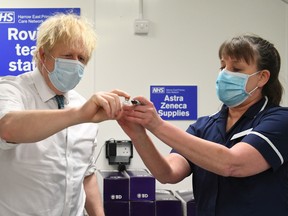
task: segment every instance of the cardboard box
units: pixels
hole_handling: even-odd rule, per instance
[[[183,216],[182,204],[180,200],[174,196],[172,192],[169,190],[156,190],[156,199],[155,203],[156,209],[156,215],[159,216]]]
[[[193,191],[191,190],[177,190],[179,191],[175,191],[175,196],[181,201],[183,210],[183,216],[196,216],[196,206],[194,198]]]
[[[130,195],[130,201],[154,201],[155,199],[155,179],[147,170],[143,169],[130,169],[126,171],[126,172],[129,177],[130,181],[130,187],[129,185],[130,191],[129,189]]]
[[[129,201],[129,178],[125,172],[120,172],[117,170],[98,170],[97,175],[100,192],[103,194],[103,200],[104,202],[109,201]]]
[[[142,201],[130,201],[130,216],[155,216],[155,201],[146,201],[140,200]]]
[[[130,205],[129,201],[105,201],[104,204],[105,216],[129,216],[130,214],[130,209],[129,205]]]

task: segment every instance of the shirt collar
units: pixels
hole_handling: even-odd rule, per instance
[[[267,97],[266,96],[254,104],[250,107],[249,108],[244,114],[244,115],[248,117],[253,118],[259,113],[265,109],[267,107],[268,103],[269,102]],[[228,108],[224,103],[220,111],[211,116],[212,118],[217,119],[222,116],[222,117],[226,117],[228,112]]]
[[[259,113],[264,110],[267,106],[268,102],[268,98],[266,96],[264,97],[256,103],[251,106],[244,114],[244,115],[248,117],[253,118]]]
[[[46,102],[51,99],[55,96],[55,92],[51,90],[45,81],[45,80],[38,68],[35,68],[32,73],[32,78],[35,86],[40,97],[43,102]],[[67,100],[67,93],[63,94],[65,100]]]

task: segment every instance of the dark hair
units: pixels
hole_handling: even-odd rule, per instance
[[[228,56],[234,58],[238,60],[244,60],[248,64],[253,63],[257,63],[257,70],[268,70],[270,73],[270,77],[268,81],[263,88],[262,95],[268,97],[269,101],[276,105],[280,104],[283,92],[283,88],[278,78],[281,64],[280,56],[277,50],[273,44],[262,38],[256,35],[248,34],[244,34],[233,38],[224,42],[220,47],[219,52],[219,56],[220,60],[223,56]]]

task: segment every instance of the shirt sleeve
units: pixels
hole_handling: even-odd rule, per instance
[[[22,94],[21,89],[19,89],[17,85],[11,83],[9,79],[7,80],[1,79],[0,82],[0,119],[8,113],[12,111],[24,110],[23,109]],[[14,148],[19,145],[17,144],[8,143],[0,137],[0,149],[5,150],[13,148]]]
[[[16,144],[8,143],[4,140],[0,138],[0,149],[4,150],[8,150],[16,147],[20,144]]]
[[[96,172],[97,168],[96,164],[98,156],[97,158],[97,138],[95,138],[94,142],[93,149],[89,164],[87,169],[84,175],[85,175],[85,177],[90,175]],[[98,154],[102,153],[101,152],[101,149],[100,152]]]

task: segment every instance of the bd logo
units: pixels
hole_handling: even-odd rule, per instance
[[[13,11],[0,11],[0,23],[15,23],[15,12]]]
[[[152,87],[152,93],[156,93],[161,94],[165,93],[165,87]]]

